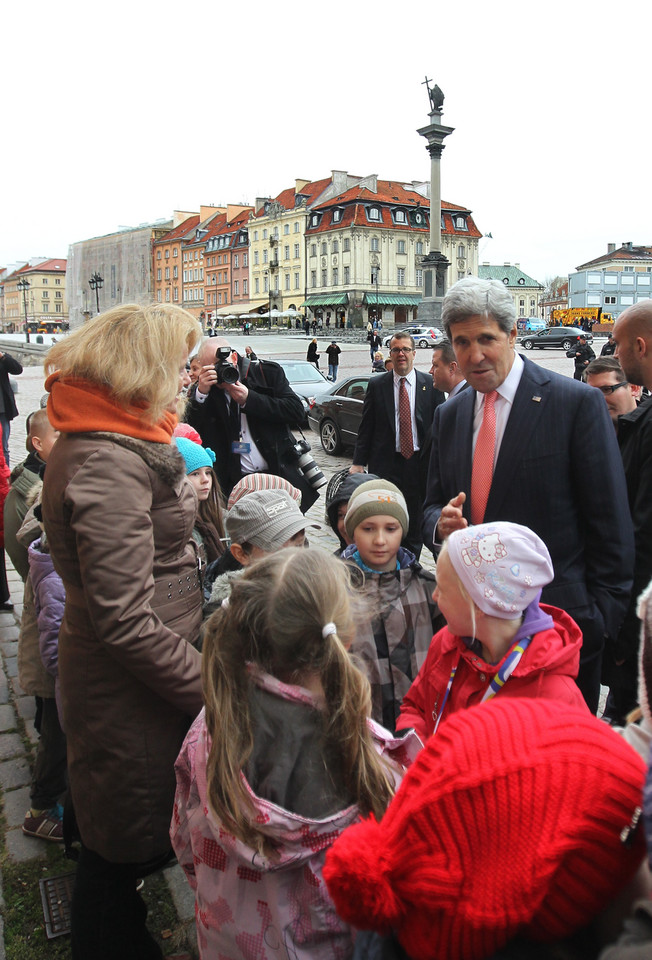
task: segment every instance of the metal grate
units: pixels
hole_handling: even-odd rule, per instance
[[[73,886],[75,873],[71,873],[54,877],[40,879],[39,883],[47,937],[51,939],[70,933],[71,925],[71,906]]]

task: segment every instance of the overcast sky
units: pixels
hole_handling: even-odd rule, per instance
[[[470,208],[480,232],[494,236],[480,241],[480,262],[515,263],[538,280],[573,271],[578,264],[606,252],[608,242],[652,244],[652,191],[649,174],[651,2],[639,0],[620,5],[552,0],[546,4],[463,2],[420,0],[392,5],[353,0],[309,4],[295,1],[237,3],[116,0],[110,5],[37,0],[25,7],[11,3],[3,13],[3,53],[0,69],[4,107],[2,219],[0,266],[38,256],[65,257],[72,242],[171,216],[173,209],[199,210],[200,204],[253,202],[256,196],[275,195],[299,178],[318,180],[334,169],[404,181],[429,178],[429,157],[416,129],[428,123],[429,103],[423,82],[426,72],[445,92],[443,123],[454,128],[442,157],[442,198]]]

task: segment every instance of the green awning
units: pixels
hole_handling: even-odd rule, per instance
[[[333,294],[315,295],[309,296],[305,302],[301,304],[301,307],[326,306],[334,306],[343,305],[348,303],[348,297],[346,293],[342,294]]]
[[[416,295],[387,294],[380,292],[377,300],[375,292],[365,294],[366,303],[371,306],[377,303],[381,305],[392,306],[418,306],[423,297]]]

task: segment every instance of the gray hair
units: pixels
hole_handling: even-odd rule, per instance
[[[443,300],[442,319],[447,336],[451,339],[451,326],[477,315],[486,317],[491,316],[505,334],[509,334],[516,325],[516,310],[512,296],[504,284],[495,280],[487,280],[469,276],[460,280],[449,289]]]

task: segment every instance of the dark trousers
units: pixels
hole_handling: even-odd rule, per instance
[[[383,478],[389,480],[399,488],[405,498],[409,516],[409,525],[407,534],[403,537],[402,546],[414,553],[418,560],[423,544],[423,505],[425,498],[425,486],[419,452],[414,453],[412,457],[406,460],[400,453],[395,452],[392,461],[383,472]]]
[[[37,719],[35,725],[40,735],[38,743],[31,790],[31,805],[36,809],[50,809],[57,804],[67,788],[67,772],[66,739],[60,725],[55,698],[44,698],[36,697],[37,705]]]
[[[137,880],[165,864],[169,857],[168,852],[155,862],[143,863],[111,863],[82,845],[77,867],[71,914],[71,934],[72,960],[161,960],[163,953],[146,926],[147,907],[136,890]]]
[[[582,633],[583,639],[580,654],[580,663],[578,676],[576,682],[591,712],[597,714],[599,703],[603,656],[605,639],[601,623],[598,625],[595,620],[581,617],[576,615],[570,609],[569,614],[574,618]]]

